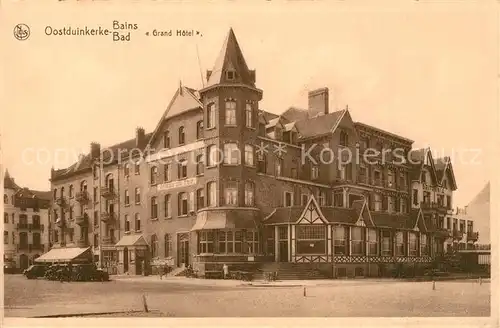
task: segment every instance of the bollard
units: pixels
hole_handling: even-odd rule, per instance
[[[306,287],[304,287],[303,290],[303,296],[306,297]]]
[[[432,286],[432,290],[435,290],[436,289],[435,285],[435,281],[433,281]]]
[[[147,297],[143,294],[142,296],[143,300],[143,304],[144,310],[145,312],[149,312],[148,309],[146,298]]]

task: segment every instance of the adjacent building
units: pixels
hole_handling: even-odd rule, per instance
[[[397,264],[417,266],[443,253],[449,240],[453,240],[452,225],[448,221],[457,185],[449,159],[433,159],[429,149],[413,150],[412,140],[354,120],[348,109],[330,112],[328,88],[310,91],[308,109],[292,107],[277,115],[258,107],[264,92],[257,87],[256,73],[248,67],[234,33],[231,28],[212,70],[207,72],[205,85],[199,90],[180,85],[168,107],[151,134],[138,127],[133,139],[105,148],[96,143],[91,144],[90,153],[70,168],[51,171],[53,198],[54,243],[59,247],[80,247],[93,246],[102,266],[109,268],[110,272],[140,274],[156,263],[168,263],[180,267],[191,264],[203,273],[218,270],[224,262],[235,268],[262,268],[298,264],[293,268],[315,268],[328,277],[377,276]]]
[[[21,187],[15,183],[14,178],[10,176],[9,172],[5,170],[3,199],[4,207],[4,262],[6,266],[11,269],[25,269],[40,255],[49,250],[50,246],[49,239],[49,224],[50,191],[44,192]]]

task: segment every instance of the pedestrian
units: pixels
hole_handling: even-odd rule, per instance
[[[224,279],[227,279],[229,274],[229,270],[227,265],[225,262],[223,265],[223,275]]]
[[[163,268],[163,273],[165,277],[167,277],[168,271],[168,267],[166,264]]]

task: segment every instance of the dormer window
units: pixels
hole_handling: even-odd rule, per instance
[[[346,146],[347,148],[348,144],[348,135],[345,131],[341,131],[340,134],[340,145],[342,146]]]
[[[231,81],[235,79],[235,72],[233,71],[226,71],[226,79],[230,81]]]

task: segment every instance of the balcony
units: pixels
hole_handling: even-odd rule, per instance
[[[426,211],[435,210],[439,212],[446,213],[447,213],[447,208],[442,204],[435,202],[431,202],[425,201],[420,203],[421,205],[421,209]]]
[[[17,226],[17,230],[28,230],[30,225],[27,223],[18,223]]]
[[[479,233],[477,232],[468,232],[467,235],[467,241],[472,241],[474,242],[478,240],[478,237]]]
[[[459,230],[453,230],[452,235],[453,239],[460,240],[463,238],[464,232]]]
[[[452,236],[452,231],[449,230],[444,228],[439,228],[438,226],[435,231],[437,236],[443,238],[451,238]]]
[[[379,179],[374,179],[373,181],[373,185],[376,186],[380,187],[384,187],[384,183],[383,180]]]
[[[78,202],[82,205],[87,205],[90,199],[89,194],[87,191],[81,191],[77,193],[75,198],[77,202]]]
[[[29,226],[29,230],[39,231],[43,231],[44,229],[44,225],[42,224],[30,224]]]
[[[101,220],[106,223],[108,223],[113,222],[116,218],[116,214],[113,212],[102,212],[101,215]]]
[[[64,197],[60,197],[56,199],[55,203],[59,206],[64,208],[68,206],[68,203],[66,198]]]
[[[26,243],[22,243],[17,246],[18,251],[25,251],[30,250],[31,247],[29,246],[32,246]]]
[[[85,214],[81,215],[78,215],[75,219],[75,223],[80,226],[87,226],[89,224],[88,220],[88,216]]]
[[[111,199],[115,198],[116,195],[113,187],[104,186],[102,187],[101,188],[101,196],[105,198],[106,199]]]

